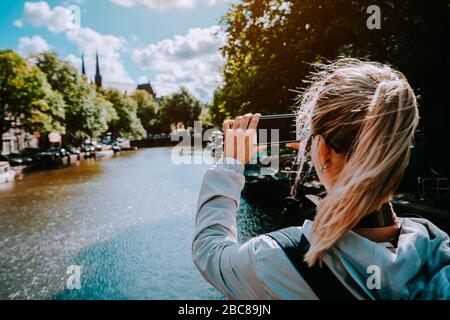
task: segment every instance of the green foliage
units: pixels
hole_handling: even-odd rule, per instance
[[[102,97],[97,95],[94,87],[89,84],[86,78],[80,75],[77,70],[66,61],[60,60],[55,53],[44,53],[34,56],[36,64],[46,75],[48,81],[51,85],[53,90],[61,94],[64,99],[66,107],[66,118],[65,122],[67,135],[66,140],[70,142],[80,142],[86,138],[97,138],[108,129],[108,123],[117,116],[111,104]]]
[[[129,137],[140,138],[146,134],[139,118],[140,116],[150,128],[158,112],[158,106],[147,92],[135,92],[132,97],[113,89],[102,89],[97,92],[84,76],[80,75],[77,70],[66,61],[62,60],[54,53],[49,52],[31,56],[29,61],[11,50],[0,50],[0,131],[4,132],[9,124],[5,123],[5,117],[12,117],[20,120],[22,127],[27,131],[38,131],[45,134],[54,130],[65,135],[66,143],[80,143],[86,138],[98,138],[110,129],[116,136],[121,135]]]
[[[65,104],[61,95],[53,91],[44,74],[40,69],[34,66],[18,54],[11,50],[0,50],[0,132],[4,132],[6,124],[4,120],[6,116],[12,117],[19,120],[22,124],[24,129],[28,131],[39,131],[46,133],[53,131],[64,133]]]
[[[187,127],[193,127],[193,123],[198,119],[202,110],[202,103],[197,99],[190,94],[185,88],[181,88],[179,92],[173,93],[172,95],[162,98],[161,105],[160,116],[162,123],[166,129],[165,131],[169,130],[171,124],[183,123]]]
[[[335,59],[340,55],[363,57],[393,64],[407,75],[414,83],[420,82],[421,88],[429,86],[430,79],[423,79],[418,75],[435,73],[435,64],[448,66],[448,60],[442,47],[430,57],[430,49],[441,47],[446,38],[439,38],[441,44],[433,42],[433,36],[439,28],[435,26],[440,24],[443,31],[448,24],[448,9],[441,0],[432,6],[422,3],[411,3],[407,1],[387,1],[380,5],[383,20],[381,30],[369,30],[366,25],[367,14],[366,9],[372,2],[362,0],[303,0],[281,1],[244,0],[239,3],[233,4],[222,20],[229,37],[222,53],[228,58],[224,69],[225,85],[215,93],[214,110],[225,116],[232,116],[249,111],[266,113],[283,112],[288,111],[293,102],[294,92],[288,91],[303,86],[302,80],[312,69],[311,64],[325,59]]]
[[[206,104],[208,105],[203,106],[198,120],[201,121],[203,128],[210,128],[214,127],[214,120],[212,116],[213,113],[210,110],[212,106],[211,104]]]
[[[282,1],[242,0],[231,5],[222,22],[229,37],[222,51],[227,60],[224,70],[224,85],[216,90],[210,112],[215,124],[219,126],[224,119],[248,112],[267,114],[290,112],[297,92],[292,91],[304,86],[303,80],[312,69],[311,63],[336,58],[340,55],[369,59],[391,64],[404,73],[420,96],[422,127],[426,135],[428,152],[434,154],[434,162],[446,166],[437,152],[441,146],[450,144],[448,125],[450,118],[448,106],[450,98],[446,93],[448,81],[447,75],[450,70],[450,63],[445,45],[450,37],[448,1],[440,0],[431,2],[415,1],[385,1],[376,3],[366,0],[300,0]],[[369,30],[365,24],[369,15],[365,11],[370,4],[377,4],[381,10],[381,30]]]
[[[80,115],[83,120],[83,125],[82,129],[78,133],[78,141],[87,137],[92,138],[97,138],[99,137],[108,131],[108,124],[113,120],[117,118],[117,114],[114,108],[112,103],[104,98],[101,94],[96,94],[94,90],[90,93],[89,99],[86,103],[88,107],[83,108],[83,113]]]
[[[158,116],[159,109],[159,105],[147,91],[143,90],[137,90],[130,96],[135,100],[137,104],[137,115],[147,133],[156,133],[161,132],[160,123]]]
[[[138,103],[130,96],[115,89],[100,89],[101,94],[112,104],[117,116],[111,119],[109,123],[109,130],[115,137],[120,136],[139,138],[145,137],[146,132],[140,120],[137,115]]]

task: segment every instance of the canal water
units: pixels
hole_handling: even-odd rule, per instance
[[[171,148],[155,148],[126,153],[109,160],[87,160],[69,167],[32,173],[12,183],[0,186],[0,299],[224,299],[222,295],[205,281],[197,271],[191,259],[191,243],[194,231],[195,206],[203,175],[209,165],[176,165],[171,162]],[[274,228],[277,218],[243,200],[238,215],[239,235],[242,240]],[[81,289],[67,289],[67,281],[70,275],[66,272],[71,265],[81,267]]]

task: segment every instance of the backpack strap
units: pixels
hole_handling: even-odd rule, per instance
[[[288,228],[265,234],[278,243],[294,266],[320,300],[356,300],[356,298],[341,282],[333,273],[324,262],[321,268],[317,263],[313,267],[309,267],[303,258],[306,253],[309,249],[310,243],[298,228]]]

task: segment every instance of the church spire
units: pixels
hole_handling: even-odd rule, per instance
[[[86,70],[85,66],[84,55],[82,55],[82,75],[85,76],[86,76]]]
[[[99,60],[98,51],[96,54],[96,69],[95,80],[95,84],[97,85],[97,89],[98,88],[102,87],[102,77],[100,71]]]

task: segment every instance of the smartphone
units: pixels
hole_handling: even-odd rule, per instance
[[[296,126],[296,114],[280,114],[278,115],[267,115],[261,116],[257,128],[257,132],[256,145],[264,145],[277,144],[290,143],[298,141],[297,137]],[[278,130],[278,138],[272,138],[272,130]],[[265,129],[267,130],[260,130]]]

